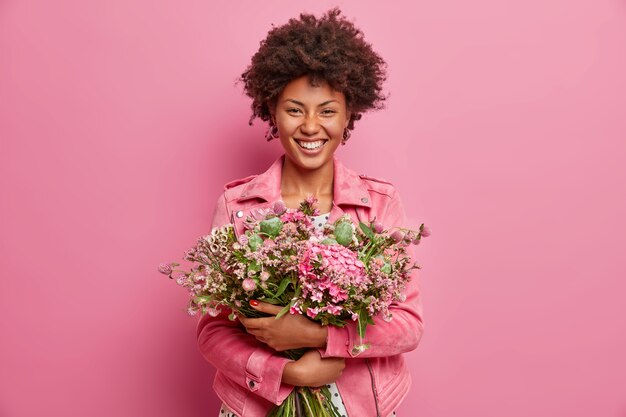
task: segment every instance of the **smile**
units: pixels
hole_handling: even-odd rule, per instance
[[[322,147],[328,140],[305,141],[303,141],[294,139],[295,141],[301,148],[309,150],[316,150]]]

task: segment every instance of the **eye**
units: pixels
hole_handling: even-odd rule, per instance
[[[320,113],[323,115],[332,115],[336,113],[336,111],[332,109],[325,109]]]
[[[296,108],[288,108],[286,111],[287,113],[296,114],[300,112],[300,109]]]

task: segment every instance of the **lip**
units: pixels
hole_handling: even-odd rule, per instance
[[[295,141],[302,142],[312,142],[321,141],[327,141],[330,139],[324,138],[304,139],[298,138],[294,138]]]

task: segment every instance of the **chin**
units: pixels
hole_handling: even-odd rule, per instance
[[[323,154],[318,155],[314,157],[310,157],[296,153],[292,153],[287,155],[292,162],[299,167],[311,170],[320,168],[321,167],[333,159],[333,155]]]

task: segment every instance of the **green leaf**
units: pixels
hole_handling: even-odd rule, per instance
[[[281,282],[279,286],[275,295],[276,298],[280,297],[283,294],[290,282],[290,279],[288,278],[284,278]]]
[[[275,298],[275,294],[269,290],[262,287],[260,287],[264,294],[270,299]]]
[[[262,298],[259,300],[270,304],[277,305],[281,304],[281,301],[275,298]]]
[[[371,228],[362,222],[359,222],[359,225],[361,229],[366,236],[371,239],[374,239],[375,235]]]
[[[194,300],[194,302],[198,305],[200,305],[208,303],[211,299],[209,296],[196,296]]]
[[[259,262],[253,260],[248,264],[247,269],[248,272],[258,272],[261,270],[261,266],[257,263]]]
[[[365,337],[366,327],[368,323],[368,319],[370,319],[371,320],[366,309],[362,308],[359,312],[358,323],[358,332],[360,337],[363,338]]]
[[[290,309],[293,303],[293,301],[287,305],[276,315],[276,319],[278,319],[287,313]]]

